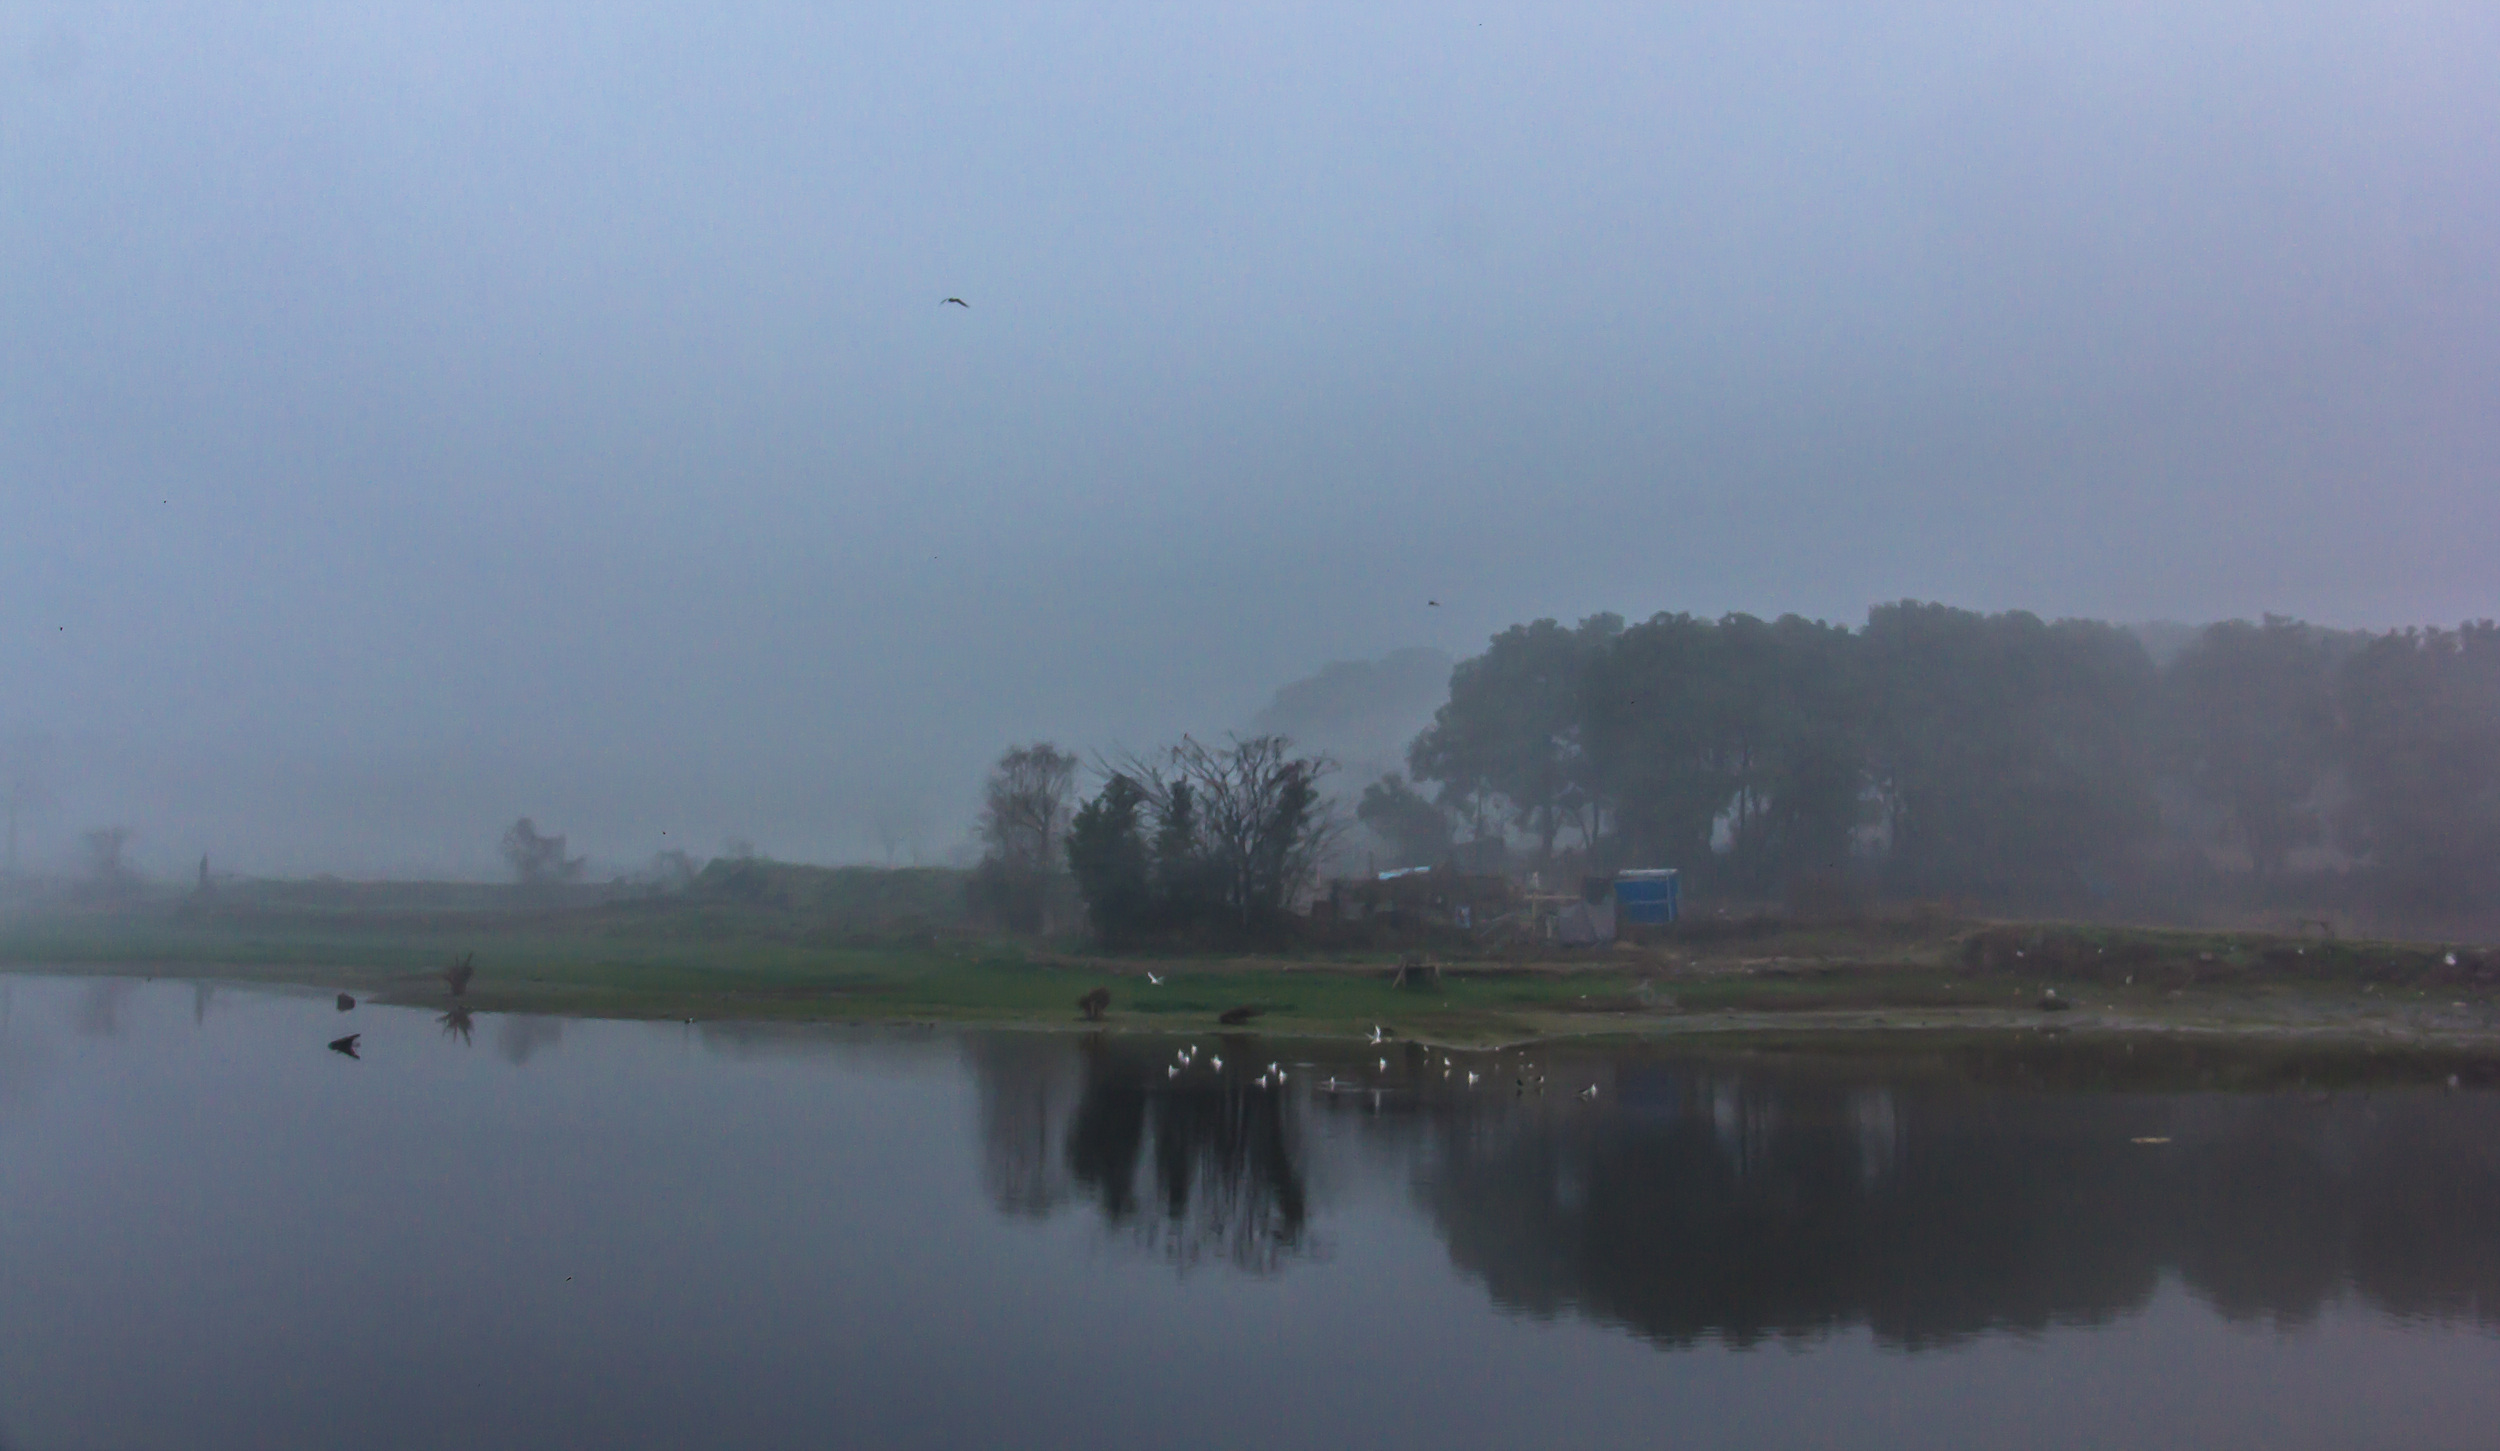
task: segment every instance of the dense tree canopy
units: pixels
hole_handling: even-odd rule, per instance
[[[2408,897],[2428,904],[2490,899],[2500,891],[2500,628],[2487,621],[2452,630],[2405,631],[2378,637],[2349,657],[2340,675],[2341,754],[2350,790],[2343,832],[2356,851],[2383,867],[2394,885]]]
[[[2183,652],[2168,670],[2167,763],[2193,795],[2218,810],[2247,853],[2257,876],[2281,876],[2292,852],[2322,839],[2316,790],[2334,761],[2335,727],[2332,644],[2326,633],[2271,615],[2260,625],[2237,620],[2213,626]]]
[[[1357,819],[1391,845],[1397,866],[1437,866],[1454,854],[1455,834],[1449,812],[1414,789],[1402,775],[1391,773],[1365,787],[1356,810]]]
[[[1513,837],[1548,864],[1674,865],[1723,894],[1769,896],[1814,878],[1846,876],[1898,892],[2030,904],[2095,901],[2180,871],[2238,873],[2269,892],[2295,871],[2361,881],[2386,898],[2466,908],[2500,890],[2500,630],[2489,624],[2373,636],[2327,631],[2280,618],[2210,626],[2159,668],[2136,632],[2113,625],[1902,602],[1876,608],[1860,630],[1792,617],[1660,615],[1632,626],[1602,614],[1570,628],[1549,619],[1507,629],[1454,671],[1449,699],[1409,752],[1412,777],[1437,789],[1431,801],[1394,776],[1367,789],[1359,815],[1392,842],[1431,844],[1454,823]]]
[[[1513,628],[1494,638],[1486,653],[1459,665],[1451,676],[1449,701],[1409,749],[1410,767],[1416,779],[1440,783],[1442,803],[1469,817],[1476,834],[1484,834],[1486,814],[1499,806],[1510,814],[1509,824],[1539,842],[1547,854],[1567,824],[1583,824],[1591,799],[1583,763],[1581,694],[1589,663],[1622,627],[1619,617],[1601,614],[1568,631],[1549,619]]]

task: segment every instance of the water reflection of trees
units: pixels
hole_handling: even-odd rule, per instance
[[[2300,1323],[2347,1298],[2388,1313],[2500,1326],[2500,1095],[2418,1089],[2216,1093],[2116,1075],[2070,1091],[2026,1062],[2012,1079],[1926,1069],[1818,1067],[1779,1059],[1505,1058],[1470,1090],[1464,1057],[1445,1076],[1434,1054],[1412,1049],[1309,1070],[1285,1094],[1253,1086],[1255,1047],[1224,1050],[1234,1073],[1205,1068],[1167,1078],[1172,1043],[1003,1036],[967,1040],[979,1096],[986,1188],[1001,1212],[1039,1218],[1083,1202],[1114,1232],[1187,1264],[1209,1256],[1264,1272],[1308,1248],[1312,1175],[1402,1179],[1461,1267],[1506,1308],[1589,1316],[1670,1346],[1712,1338],[1742,1345],[1862,1326],[1892,1347],[1944,1345],[1984,1333],[2106,1321],[2139,1311],[2168,1279],[2234,1319]],[[1331,1096],[1313,1084],[1333,1072],[1357,1088]]]
[[[533,1056],[560,1043],[563,1019],[550,1016],[514,1014],[502,1017],[497,1028],[496,1049],[506,1062],[516,1067],[522,1066]]]
[[[1459,1262],[1505,1304],[1543,1314],[1575,1309],[1669,1344],[1716,1336],[1739,1344],[1862,1324],[1893,1345],[1939,1344],[1984,1331],[2102,1320],[2139,1309],[2168,1274],[2231,1317],[2305,1321],[2347,1291],[2388,1312],[2500,1322],[2500,1103],[2433,1093],[2306,1095],[1999,1094],[1952,1084],[1898,1087],[1758,1069],[1660,1067],[1622,1073],[1604,1114],[1526,1108],[1500,1118],[1442,1115],[1415,1123],[1429,1153],[1418,1191]]]
[[[99,1038],[120,1037],[124,1027],[124,1011],[134,987],[133,981],[122,978],[106,978],[87,982],[81,992],[75,1018],[75,1029],[81,1036]]]
[[[1186,1267],[1213,1258],[1255,1272],[1270,1272],[1307,1248],[1308,1190],[1293,1102],[1283,1090],[1258,1087],[1240,1062],[1223,1074],[1203,1065],[1177,1079],[1168,1076],[1169,1046],[1098,1037],[1070,1044],[1037,1038],[996,1037],[968,1040],[978,1082],[986,1185],[1001,1212],[1039,1218],[1074,1200],[1087,1200],[1111,1230]]]

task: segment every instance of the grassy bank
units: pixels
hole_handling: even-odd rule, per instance
[[[0,919],[0,968],[214,978],[335,988],[384,1002],[443,1005],[452,996],[441,970],[465,952],[477,966],[464,998],[474,1009],[623,1017],[1077,1025],[1079,996],[1108,988],[1111,1029],[1205,1031],[1228,1009],[1254,1007],[1259,1032],[1351,1036],[1381,1024],[1404,1037],[1463,1045],[1594,1034],[1739,1040],[1879,1032],[2175,1033],[2467,1044],[2500,1043],[2500,951],[2468,947],[1907,916],[1826,925],[1701,921],[1652,941],[1591,950],[1478,952],[1448,940],[1429,953],[1348,949],[1253,957],[1118,957],[992,937],[902,912],[875,920],[778,898],[689,893],[633,899],[530,895],[488,888],[290,887],[114,907],[20,910]],[[1392,981],[1402,960],[1420,963],[1409,984]]]

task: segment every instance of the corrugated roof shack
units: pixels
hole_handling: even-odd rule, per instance
[[[1405,868],[1331,881],[1326,897],[1315,903],[1313,916],[1342,923],[1376,923],[1385,927],[1453,927],[1470,931],[1511,909],[1517,890],[1507,877],[1497,874],[1464,873],[1446,865],[1433,868]]]
[[[1680,917],[1680,877],[1676,868],[1630,869],[1617,872],[1613,887],[1616,936],[1637,941],[1646,931],[1671,927]]]

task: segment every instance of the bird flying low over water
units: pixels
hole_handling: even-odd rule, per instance
[[[961,298],[950,296],[941,300],[941,305],[951,304],[968,310],[969,304]]]

